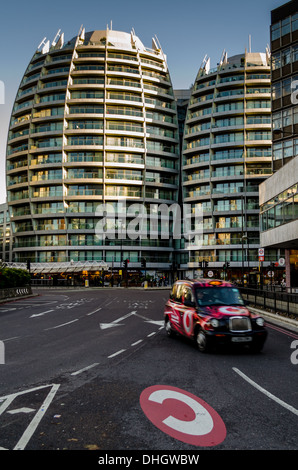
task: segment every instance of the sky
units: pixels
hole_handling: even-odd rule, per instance
[[[45,37],[52,42],[59,30],[64,33],[65,41],[77,35],[82,24],[86,31],[103,30],[108,26],[115,30],[129,32],[134,29],[135,33],[146,47],[152,47],[152,37],[157,37],[166,56],[174,89],[187,89],[194,83],[199,68],[205,56],[210,57],[211,68],[215,67],[220,60],[224,49],[229,56],[244,53],[251,43],[251,52],[265,52],[266,46],[270,44],[270,33],[271,11],[285,3],[286,0],[164,0],[91,0],[85,1],[71,0],[31,1],[17,0],[11,1],[3,0],[1,8],[0,26],[1,36],[0,59],[0,83],[4,85],[5,92],[4,101],[0,99],[0,204],[6,201],[5,164],[7,135],[11,112],[16,94],[26,68],[39,45]]]

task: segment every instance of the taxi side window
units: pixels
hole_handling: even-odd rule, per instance
[[[185,287],[184,292],[184,301],[188,302],[192,301],[192,294],[191,290],[187,287]]]
[[[193,300],[192,290],[189,287],[185,286],[184,285],[183,296],[183,303],[186,305],[190,306],[193,302],[194,298]]]
[[[180,303],[182,303],[182,301],[184,286],[182,284],[178,284],[180,285],[177,285],[176,297],[175,300]]]
[[[170,297],[171,300],[176,300],[177,285],[174,285],[171,292]]]

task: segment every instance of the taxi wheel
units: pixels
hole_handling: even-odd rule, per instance
[[[196,343],[199,350],[199,351],[203,352],[207,352],[209,350],[209,346],[208,339],[205,333],[202,329],[199,329],[196,333]]]
[[[172,329],[171,324],[169,319],[166,319],[165,322],[165,327],[167,336],[172,337],[174,336],[174,333]]]

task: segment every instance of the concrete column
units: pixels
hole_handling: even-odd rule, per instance
[[[291,280],[290,263],[290,251],[289,249],[285,249],[285,264],[286,282],[286,287],[289,288],[291,287]]]

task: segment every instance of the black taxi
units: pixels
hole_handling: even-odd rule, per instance
[[[172,288],[169,299],[166,303],[164,310],[164,319],[166,332],[170,336],[178,334],[191,338],[196,341],[199,350],[205,352],[218,344],[245,345],[255,352],[261,351],[267,338],[267,331],[264,320],[261,316],[252,314],[246,306],[238,288],[231,283],[219,280],[201,279],[197,280],[180,280],[175,282]]]

